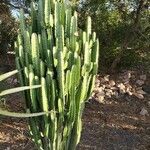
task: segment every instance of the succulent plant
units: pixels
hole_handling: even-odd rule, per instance
[[[32,138],[39,150],[74,150],[79,142],[82,128],[82,123],[81,119],[83,110],[86,102],[91,94],[95,83],[95,78],[98,66],[99,46],[99,42],[96,37],[96,33],[91,31],[91,17],[87,18],[86,30],[84,31],[78,28],[78,16],[77,12],[72,10],[71,6],[67,5],[64,1],[54,0],[38,0],[38,3],[32,2],[31,5],[31,25],[26,25],[23,10],[21,10],[20,19],[20,30],[17,41],[15,42],[16,58],[16,64],[18,69],[23,71],[19,72],[21,86],[43,85],[40,89],[30,89],[29,91],[25,91],[25,96],[27,109],[29,109],[31,113],[52,111],[53,113],[48,114],[39,117],[29,118],[29,126]]]

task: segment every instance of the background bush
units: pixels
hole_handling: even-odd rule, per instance
[[[93,30],[96,31],[101,43],[100,54],[100,66],[106,68],[113,70],[119,67],[127,67],[135,65],[142,62],[150,62],[150,51],[149,53],[150,44],[149,46],[150,40],[150,11],[149,7],[150,2],[147,0],[128,0],[124,1],[120,0],[83,0],[85,1],[79,0],[70,0],[71,4],[76,4],[75,7],[78,10],[80,19],[79,18],[80,23],[80,27],[84,29],[84,23],[86,16],[91,15],[93,22]],[[23,8],[26,14],[30,13],[29,4],[30,0],[0,0],[0,18],[1,22],[0,29],[0,53],[5,53],[9,43],[11,46],[16,36],[16,31],[18,27],[17,25],[17,21],[13,18],[11,13],[13,9],[16,13],[20,7]],[[69,2],[69,0],[66,1]]]
[[[139,61],[143,60],[142,54],[144,53],[146,59],[149,59],[149,53],[148,48],[149,50],[150,36],[150,17],[149,2],[146,0],[129,0],[125,1],[117,0],[118,1],[110,0],[103,0],[99,1],[95,0],[86,0],[81,3],[78,10],[80,13],[80,20],[81,20],[80,24],[82,28],[84,28],[83,24],[85,16],[89,15],[92,17],[94,30],[96,31],[99,37],[101,43],[101,47],[100,51],[101,55],[101,66],[107,66],[110,70],[110,65],[112,70],[121,65],[124,66],[129,66],[137,64]]]

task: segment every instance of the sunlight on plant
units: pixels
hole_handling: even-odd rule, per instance
[[[71,8],[75,6],[68,5],[62,0],[58,1],[52,0],[45,0],[45,2],[39,0],[35,8],[35,3],[31,3],[31,25],[26,25],[24,12],[21,8],[20,15],[20,28],[17,40],[15,43],[17,70],[24,69],[19,73],[21,86],[32,86],[38,84],[42,85],[42,89],[31,89],[25,92],[25,97],[27,109],[32,113],[43,111],[43,112],[54,111],[59,113],[54,113],[48,114],[39,118],[33,118],[29,119],[30,132],[33,140],[39,150],[75,150],[80,140],[82,128],[82,114],[84,109],[85,103],[91,95],[95,82],[95,78],[97,73],[99,53],[99,41],[95,32],[92,32],[92,21],[90,17],[87,17],[85,32],[78,28],[78,13]]]

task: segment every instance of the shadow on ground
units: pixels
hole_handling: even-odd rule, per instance
[[[84,123],[82,136],[80,145],[79,146],[78,150],[85,150],[83,149],[90,150],[149,150],[150,148],[150,121],[148,117],[143,117],[139,116],[139,110],[141,106],[136,103],[133,104],[130,102],[117,101],[113,100],[113,102],[109,101],[110,104],[100,104],[95,101],[91,101],[91,103],[87,104],[86,107],[83,118]]]

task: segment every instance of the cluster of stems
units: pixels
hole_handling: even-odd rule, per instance
[[[21,70],[19,74],[21,86],[26,86],[41,85],[41,88],[37,89],[32,89],[24,92],[27,110],[31,113],[42,112],[52,112],[40,117],[29,118],[29,125],[31,136],[36,145],[39,150],[74,150],[79,142],[80,140],[82,125],[81,118],[85,103],[91,94],[95,83],[95,77],[97,72],[98,64],[99,42],[96,37],[96,33],[91,31],[91,18],[88,16],[86,26],[85,32],[78,28],[78,16],[77,12],[72,10],[71,6],[63,1],[49,0],[38,0],[38,2],[31,2],[31,10],[30,21],[26,26],[26,20],[22,9],[20,13],[20,28],[17,40],[15,43],[16,57],[16,64],[18,69]]]

